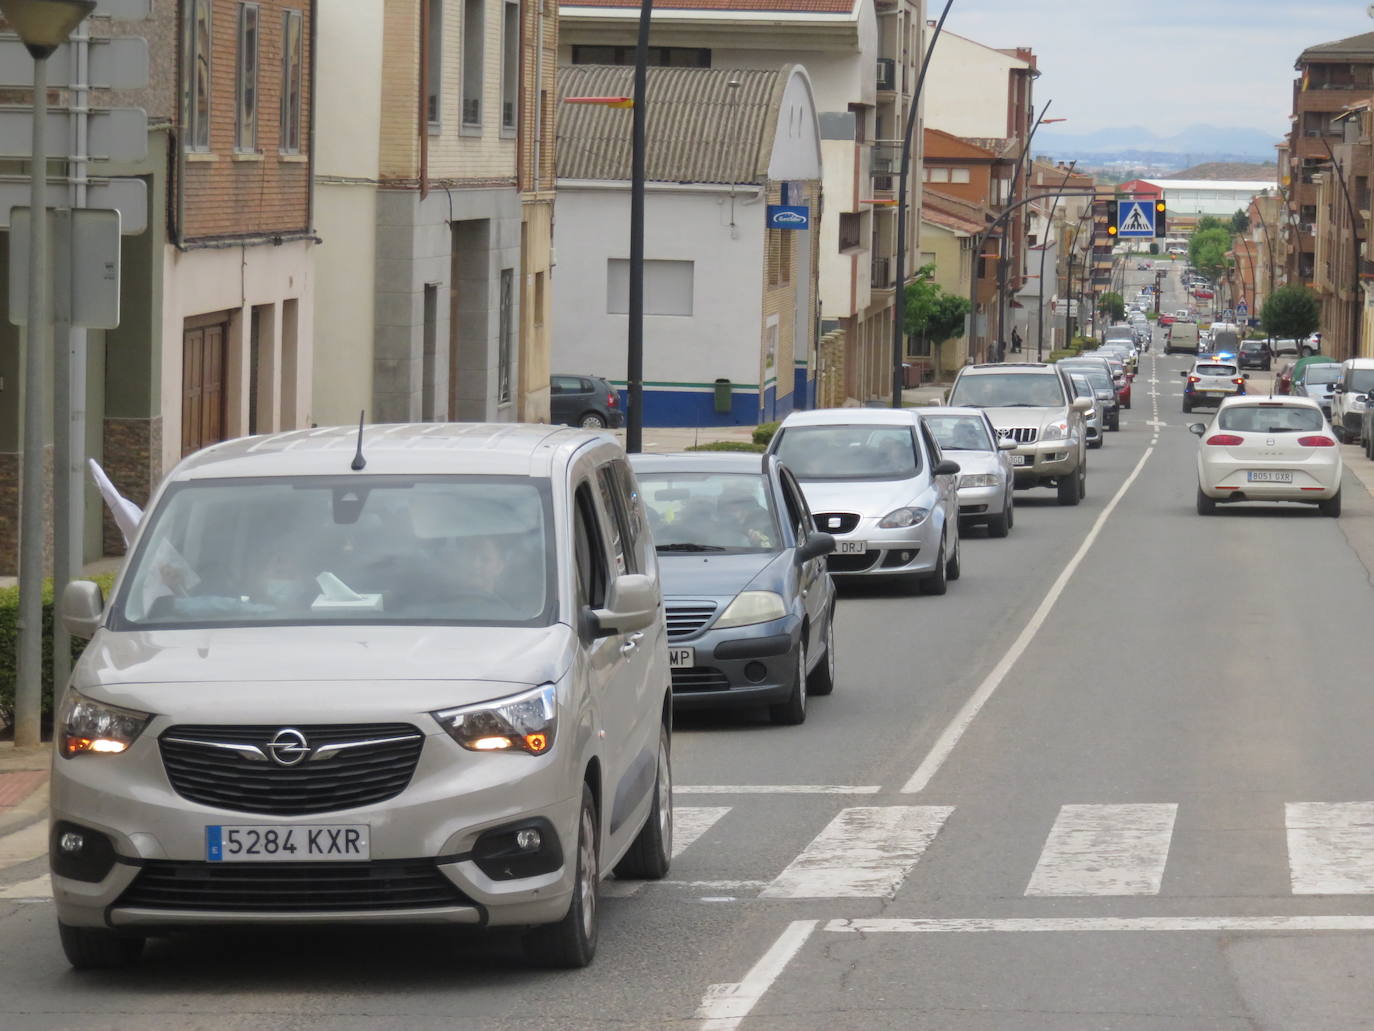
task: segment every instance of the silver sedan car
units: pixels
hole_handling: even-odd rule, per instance
[[[793,413],[782,422],[769,447],[799,479],[818,529],[835,536],[836,548],[829,560],[829,571],[837,577],[858,576],[897,578],[927,594],[941,594],[960,573],[960,544],[956,479],[961,467],[943,456],[934,436],[915,411],[884,409],[828,409]]]
[[[1014,522],[1014,474],[1009,453],[1016,450],[1017,442],[1010,438],[999,438],[986,413],[981,409],[958,407],[928,407],[921,410],[922,420],[931,430],[946,457],[960,465],[957,490],[960,521],[966,525],[986,524],[990,537],[1006,538]]]

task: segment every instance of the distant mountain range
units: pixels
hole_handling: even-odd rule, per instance
[[[1035,137],[1034,152],[1059,160],[1155,162],[1193,164],[1208,161],[1272,161],[1279,138],[1259,130],[1198,124],[1189,126],[1170,136],[1160,136],[1142,127],[1107,128],[1087,133],[1072,133],[1047,124]]]

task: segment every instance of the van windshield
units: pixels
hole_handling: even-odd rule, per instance
[[[549,482],[527,478],[480,476],[446,477],[355,476],[191,481],[171,487],[150,517],[112,610],[111,625],[117,629],[364,624],[461,624],[513,626],[547,626],[557,614]]]

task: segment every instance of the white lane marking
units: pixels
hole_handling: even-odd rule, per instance
[[[819,924],[818,920],[798,920],[791,923],[740,982],[711,985],[703,997],[695,1016],[700,1021],[699,1031],[734,1031],[785,969],[788,964],[801,949]]]
[[[1352,802],[1348,803],[1287,803],[1286,808],[1287,837],[1292,890],[1295,895],[1374,894],[1374,802]]]
[[[732,807],[682,807],[674,805],[673,810],[673,836],[672,857],[676,858],[730,811]]]
[[[1170,931],[1221,932],[1266,931],[1374,931],[1374,915],[1341,916],[1172,917],[1100,918],[976,918],[920,919],[879,918],[830,920],[823,930],[840,933],[999,933],[1034,932]]]
[[[1152,445],[1144,453],[1133,470],[1101,513],[1075,554],[1061,572],[1028,622],[1011,646],[938,738],[925,758],[901,790],[905,793],[917,793],[925,789],[983,708],[1038,633],[1072,577],[1118,504],[1135,481],[1153,452]]]
[[[48,823],[45,818],[18,831],[0,837],[0,869],[28,862],[46,855],[48,850]]]
[[[1178,808],[1176,804],[1062,805],[1025,892],[1026,896],[1101,896],[1154,895],[1159,893]]]
[[[824,794],[847,795],[878,794],[881,790],[881,786],[810,785],[696,785],[688,786],[676,785],[673,794]]]
[[[0,888],[0,899],[17,900],[49,900],[53,898],[50,875],[45,874],[40,877]]]
[[[840,812],[769,886],[760,893],[760,898],[891,898],[954,810],[949,806],[850,807]]]

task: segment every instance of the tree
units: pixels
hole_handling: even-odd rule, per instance
[[[1264,305],[1260,315],[1262,327],[1271,337],[1302,340],[1317,330],[1320,323],[1320,308],[1315,294],[1300,284],[1292,284],[1280,288],[1270,295]]]
[[[1099,298],[1097,307],[1098,311],[1108,316],[1111,321],[1115,322],[1124,319],[1125,313],[1125,302],[1121,295],[1115,292],[1106,292]]]
[[[919,336],[934,345],[962,336],[969,307],[968,298],[947,293],[933,280],[936,265],[929,263],[917,271],[917,280],[907,285],[905,295],[904,331],[909,336]]]
[[[1214,216],[1207,215],[1199,218],[1195,226],[1194,234],[1213,229],[1226,229],[1226,224],[1222,220]]]
[[[1232,216],[1230,224],[1230,229],[1233,234],[1243,234],[1249,231],[1250,227],[1250,220],[1244,209],[1238,209]]]
[[[1159,252],[1159,242],[1151,241],[1148,246],[1148,252],[1152,255],[1157,255]]]
[[[1193,267],[1207,279],[1214,281],[1223,274],[1228,266],[1226,254],[1231,248],[1232,242],[1230,232],[1220,225],[1213,225],[1194,232],[1189,242],[1189,260]],[[1200,224],[1211,217],[1207,216],[1200,220]],[[1217,222],[1216,218],[1210,221]]]

